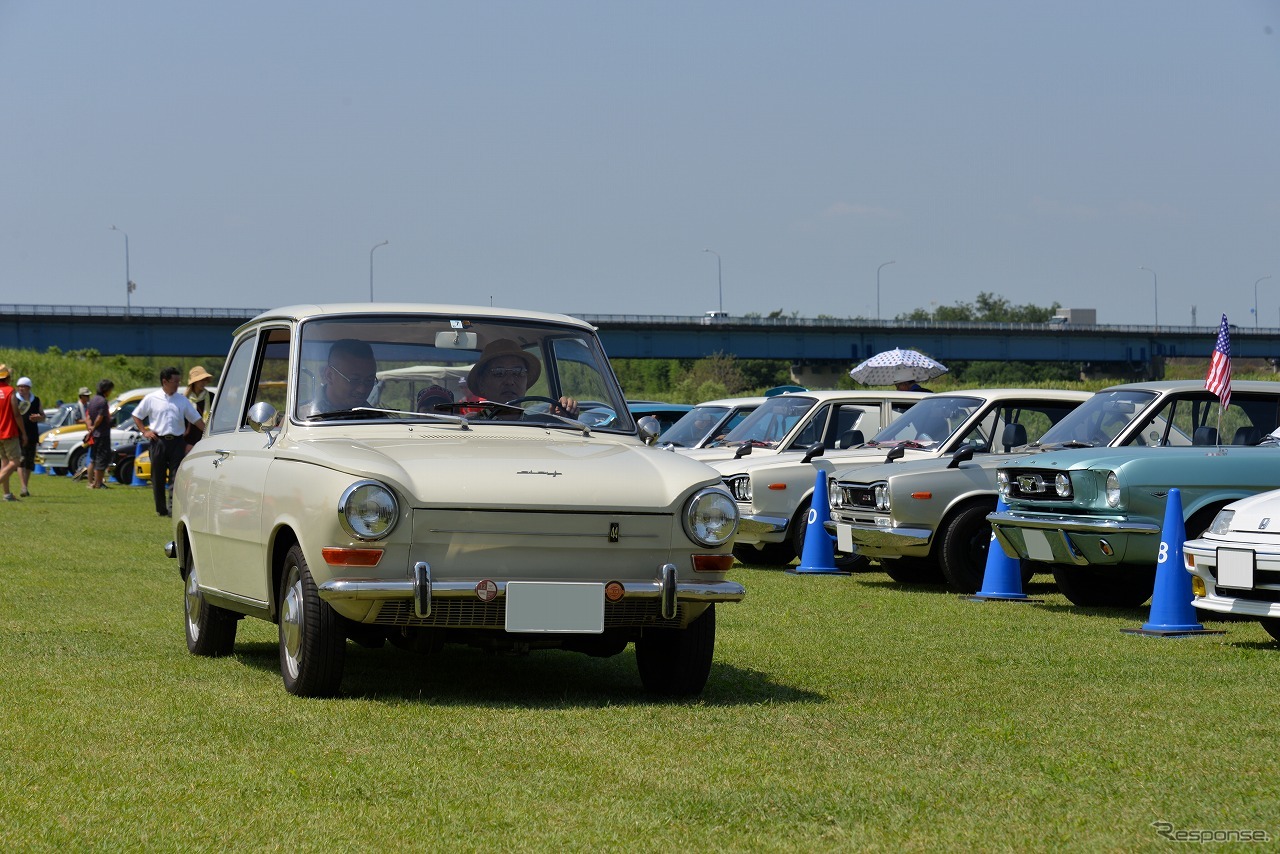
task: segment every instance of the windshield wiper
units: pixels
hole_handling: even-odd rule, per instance
[[[465,417],[440,413],[403,411],[370,407],[357,407],[349,409],[337,410],[320,413],[314,413],[307,418],[308,421],[324,421],[344,419],[370,419],[381,416],[396,416],[400,418],[425,419],[457,424],[465,427],[470,424]]]

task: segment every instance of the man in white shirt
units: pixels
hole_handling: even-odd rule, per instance
[[[161,390],[148,393],[133,411],[132,416],[136,426],[150,442],[151,469],[153,492],[157,514],[161,516],[169,516],[168,491],[186,450],[184,435],[187,423],[192,423],[203,432],[205,425],[200,414],[189,398],[179,392],[180,371],[175,367],[167,367],[160,372]]]

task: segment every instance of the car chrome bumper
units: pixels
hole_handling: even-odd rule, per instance
[[[838,545],[843,544],[844,550],[855,550],[857,554],[873,557],[896,555],[922,556],[926,553],[933,534],[933,529],[901,527],[890,528],[829,521],[824,526],[828,532],[835,536]]]
[[[430,567],[423,561],[413,567],[413,578],[401,580],[374,579],[351,577],[329,579],[318,586],[319,596],[327,601],[362,600],[413,599],[418,616],[429,615],[431,597],[452,598],[476,597],[478,585],[483,579],[463,581],[437,581],[432,579]],[[745,589],[740,583],[732,581],[679,581],[674,564],[665,564],[654,581],[623,582],[624,599],[662,599],[664,616],[674,615],[677,601],[708,603],[741,601],[745,596]],[[495,581],[496,599],[505,597],[507,581]]]
[[[790,518],[761,515],[743,514],[740,519],[736,539],[741,542],[776,542],[784,539],[789,525]]]
[[[1130,537],[1136,537],[1141,548],[1151,546],[1152,560],[1162,527],[1158,524],[1144,521],[1120,520],[1102,517],[1035,514],[1007,511],[989,514],[986,518],[991,524],[994,535],[1007,555],[1014,558],[1043,562],[1082,565],[1107,565],[1140,562],[1146,555],[1130,555]]]

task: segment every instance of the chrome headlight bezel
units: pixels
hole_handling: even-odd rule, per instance
[[[1059,472],[1054,479],[1054,486],[1055,494],[1059,499],[1070,500],[1073,496],[1073,491],[1070,476],[1065,472]]]
[[[996,476],[998,496],[1007,500],[1010,494],[1010,477],[1007,471],[1001,470],[997,470]]]
[[[731,541],[736,531],[740,515],[737,503],[727,491],[718,487],[706,487],[692,494],[686,503],[682,515],[683,526],[686,534],[692,541],[705,548],[717,548]]]
[[[872,485],[872,493],[874,508],[877,512],[883,512],[887,513],[891,511],[891,499],[889,486],[887,482],[878,482]]]
[[[399,503],[394,491],[378,481],[366,479],[353,483],[344,490],[338,504],[338,516],[343,529],[353,538],[363,541],[375,541],[385,538],[396,528],[400,515]]]
[[[1122,502],[1122,491],[1118,477],[1114,471],[1108,471],[1105,478],[1105,497],[1108,505],[1113,508],[1119,508]]]
[[[829,478],[827,482],[828,502],[829,509],[835,509],[842,508],[844,503],[844,490],[840,483],[833,478]]]

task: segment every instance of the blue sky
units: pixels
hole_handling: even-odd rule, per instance
[[[377,299],[468,302],[577,313],[696,314],[719,307],[715,251],[720,254],[725,311],[876,317],[878,297],[881,317],[995,293],[1016,303],[1097,308],[1099,323],[1182,324],[1216,325],[1220,313],[1251,326],[1256,279],[1261,325],[1280,327],[1280,1],[1069,2],[577,2],[52,2],[0,0],[0,115],[4,116],[0,225],[0,302],[123,306],[125,231],[136,305],[260,307],[298,302],[369,299],[371,250]]]

